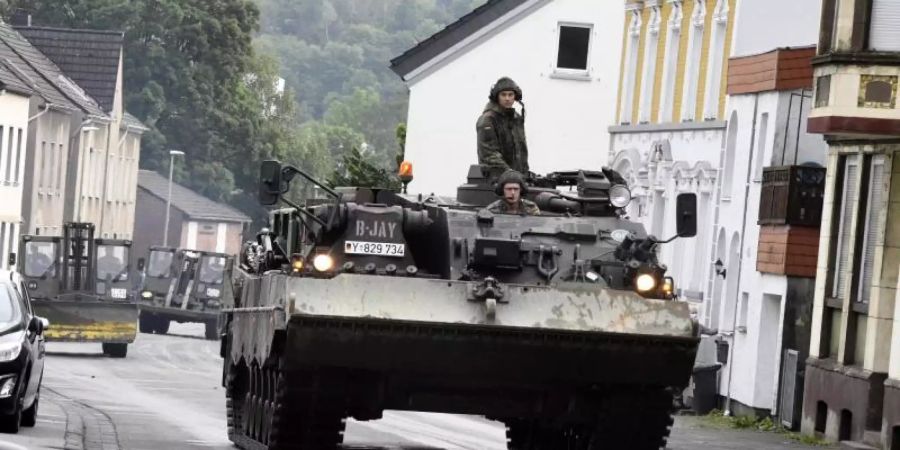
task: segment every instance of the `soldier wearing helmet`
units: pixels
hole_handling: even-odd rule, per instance
[[[524,174],[529,172],[527,148],[524,125],[524,105],[522,101],[522,90],[513,80],[507,77],[502,77],[491,87],[488,103],[476,124],[477,136],[477,149],[479,164],[502,170],[514,170]],[[523,105],[522,115],[518,113],[513,107],[516,101]]]
[[[522,197],[528,192],[524,177],[520,173],[510,170],[501,175],[497,183],[495,193],[503,197],[489,205],[485,208],[493,213],[504,214],[533,215],[540,215],[540,211],[537,205],[533,202]]]

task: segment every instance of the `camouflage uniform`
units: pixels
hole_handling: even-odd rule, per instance
[[[491,212],[497,214],[509,214],[532,215],[540,215],[540,211],[536,203],[526,199],[520,199],[518,202],[517,212],[512,212],[510,206],[503,198],[488,205],[486,209]]]
[[[490,101],[486,106],[476,125],[477,137],[477,148],[479,164],[501,168],[505,170],[511,169],[523,173],[529,173],[528,158],[528,153],[524,126],[524,115],[519,113],[514,109],[508,109],[501,107],[498,101],[499,92],[514,90],[517,99],[521,104],[522,92],[518,85],[510,78],[504,77],[497,81],[490,91]]]

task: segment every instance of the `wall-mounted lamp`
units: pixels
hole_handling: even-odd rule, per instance
[[[726,272],[727,272],[721,259],[717,259],[714,265],[716,274],[720,276],[724,279],[726,278]]]

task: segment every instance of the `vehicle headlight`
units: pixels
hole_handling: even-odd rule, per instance
[[[16,375],[12,375],[2,380],[4,381],[0,385],[0,398],[7,398],[11,396],[14,392],[17,379]]]
[[[150,299],[153,297],[153,293],[150,291],[144,291],[141,293],[141,297],[144,299]]]
[[[221,293],[219,289],[215,288],[207,288],[206,291],[206,295],[209,297],[219,297]]]
[[[14,342],[8,342],[0,344],[0,362],[8,362],[16,359],[19,355],[21,351],[22,345],[21,339]]]
[[[636,279],[635,284],[637,291],[642,292],[647,292],[655,288],[657,283],[656,279],[653,275],[647,274],[640,274]]]
[[[332,257],[328,255],[324,254],[320,254],[315,257],[313,261],[313,265],[316,270],[320,272],[324,272],[328,271],[332,269],[334,265],[334,261]]]
[[[618,208],[623,208],[629,204],[631,200],[631,194],[629,189],[624,185],[614,185],[609,188],[609,195],[610,203],[614,206]]]
[[[115,299],[123,299],[127,298],[127,289],[123,288],[114,288],[110,289],[110,296]]]

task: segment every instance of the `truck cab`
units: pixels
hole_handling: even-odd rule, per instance
[[[221,308],[226,282],[225,277],[229,271],[232,259],[229,254],[154,246],[150,249],[145,267],[143,271],[140,292],[141,313],[140,328],[142,332],[163,334],[167,332],[171,321],[182,322],[200,322],[205,324],[205,334],[208,339],[218,338],[218,314]]]

